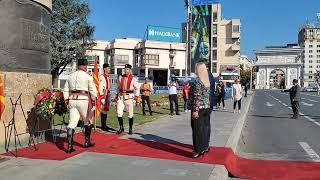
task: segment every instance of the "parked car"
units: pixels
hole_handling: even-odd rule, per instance
[[[307,92],[317,92],[318,90],[318,88],[314,86],[312,87],[313,86],[310,86],[302,88],[302,91]]]

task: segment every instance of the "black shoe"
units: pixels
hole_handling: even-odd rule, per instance
[[[143,112],[143,116],[147,115],[145,114],[147,113]]]
[[[122,117],[118,117],[118,122],[120,127],[118,131],[117,130],[116,134],[120,134],[124,132],[123,123],[123,118]]]
[[[101,121],[101,130],[106,131],[107,130],[106,123],[107,115],[102,113],[101,113],[101,119],[100,117]]]
[[[115,132],[116,130],[107,126],[106,125],[106,130],[104,131],[109,132]]]
[[[127,134],[132,135],[133,133],[132,134],[133,121],[133,117],[131,118],[129,118],[129,133]]]
[[[205,153],[208,153],[210,150],[209,146],[205,151]]]
[[[70,154],[71,153],[75,151],[75,149],[73,147],[73,137],[75,130],[70,128],[71,129],[67,129],[67,135],[68,147],[66,151],[66,153]]]
[[[121,128],[115,133],[118,134],[122,134],[124,132],[124,128],[123,127],[119,127]]]
[[[182,115],[180,113],[176,113],[176,115]]]
[[[200,157],[201,154],[199,153],[194,153],[192,157],[192,158],[196,158]]]
[[[92,147],[96,144],[92,143],[91,142],[91,138],[90,140],[91,133],[93,126],[94,125],[89,125],[85,126],[85,141],[84,148],[87,148]]]

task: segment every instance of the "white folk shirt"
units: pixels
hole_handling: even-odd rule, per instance
[[[97,90],[95,86],[93,81],[93,77],[88,74],[88,73],[81,70],[79,70],[75,72],[71,74],[70,74],[69,78],[66,82],[64,88],[64,98],[67,99],[73,99],[72,94],[70,94],[70,91],[77,90],[83,91],[87,91],[90,93],[92,100],[96,100],[95,99],[97,96]],[[79,96],[78,99],[88,99],[88,97],[86,96]]]
[[[233,94],[234,100],[238,100],[237,101],[241,99],[242,97],[242,89],[241,84],[233,84]]]
[[[140,86],[136,77],[133,76],[132,81],[131,81],[129,89],[126,90],[128,91],[132,91],[135,93],[129,93],[126,95],[124,95],[124,99],[130,99],[134,97],[135,96],[139,96],[140,94],[139,89],[140,91]],[[121,80],[122,78],[126,78],[127,79],[127,77],[121,75],[120,77],[119,75],[118,88],[118,93],[119,91],[121,95],[120,89],[121,91]],[[124,82],[126,85],[127,81],[128,80],[126,80]]]
[[[99,91],[101,96],[104,95],[105,91],[107,92],[110,91],[110,80],[108,77],[108,88],[106,91],[107,85],[107,81],[104,75],[101,75],[99,78],[100,83],[99,86]]]

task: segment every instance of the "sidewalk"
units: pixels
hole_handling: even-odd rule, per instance
[[[161,146],[165,144],[152,145],[160,148],[150,152],[150,148],[144,151],[135,148],[140,147],[147,144],[140,143],[140,145],[123,147],[121,151],[132,151],[131,155],[102,153],[101,151],[91,152],[87,151],[61,161],[39,160],[20,158],[12,158],[7,161],[0,162],[0,169],[1,179],[33,180],[54,179],[88,179],[92,180],[97,179],[105,179],[122,180],[126,179],[141,180],[146,180],[151,179],[156,180],[160,179],[181,180],[189,180],[227,179],[227,170],[222,165],[213,165],[209,163],[189,162],[185,162],[190,158],[182,157],[178,155],[184,153],[183,148],[173,146],[172,144],[179,144],[187,148],[192,148],[187,146],[192,144],[192,139],[190,123],[190,113],[182,113],[182,116],[167,116],[160,119],[143,125],[134,129],[135,134],[131,136],[125,135],[119,138],[130,141],[134,139],[152,141],[158,143],[170,143],[171,145],[165,148]],[[211,140],[210,145],[216,147],[229,147],[235,150],[241,132],[242,126],[240,120],[245,116],[251,96],[247,98],[243,98],[243,107],[242,114],[233,113],[231,101],[226,102],[226,111],[215,111],[212,115],[211,125],[212,129]],[[163,153],[164,155],[168,154],[173,157],[156,158],[158,152],[164,149],[168,151]],[[144,157],[144,153],[149,155]],[[206,157],[211,159],[216,157]],[[109,142],[105,142],[107,146]]]

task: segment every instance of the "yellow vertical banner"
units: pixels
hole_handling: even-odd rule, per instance
[[[5,75],[4,74],[0,72],[0,122],[2,119],[2,115],[4,111],[5,107],[5,103],[4,92],[4,88],[5,82],[4,84],[5,79]]]

